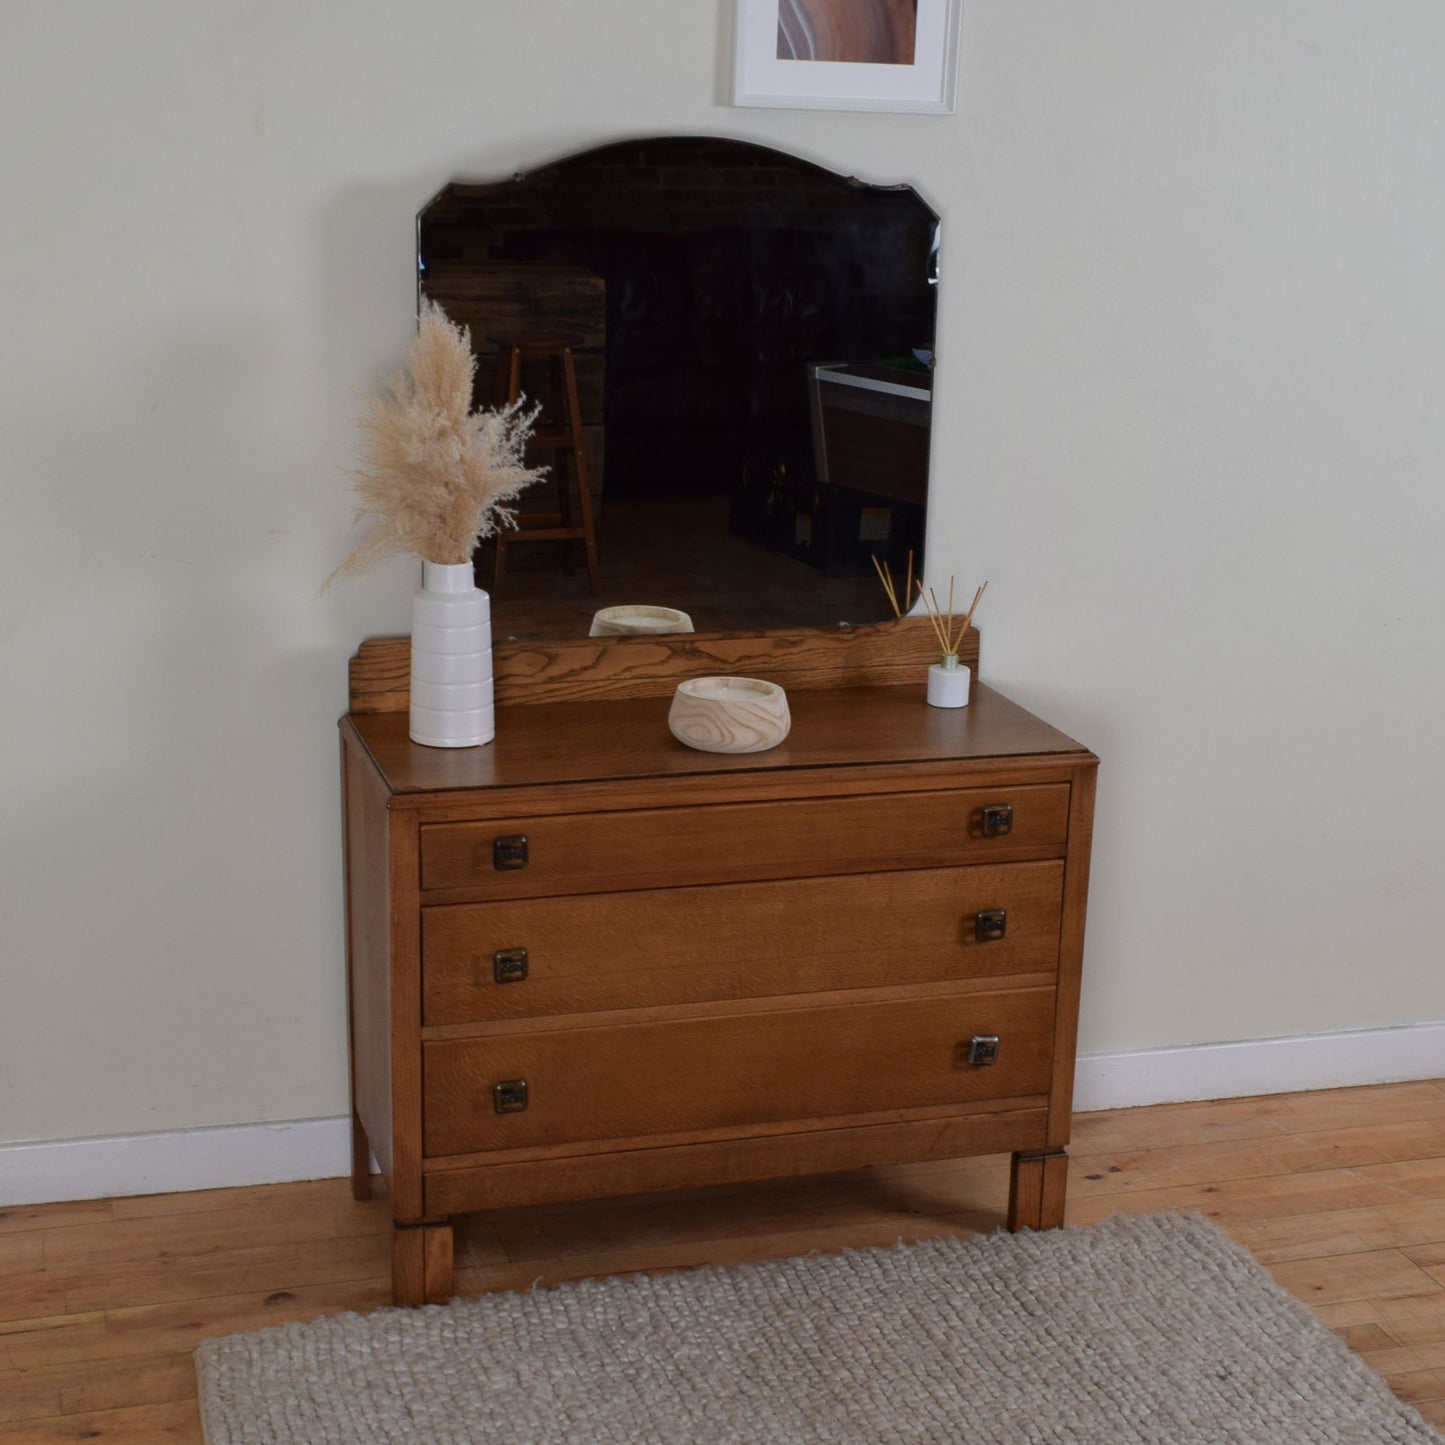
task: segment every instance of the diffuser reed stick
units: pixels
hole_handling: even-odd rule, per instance
[[[900,603],[891,571],[886,561],[880,564],[877,554],[872,554],[873,565],[896,617],[902,617],[906,606],[911,605],[911,598],[913,587],[913,565],[914,553],[910,548],[907,559],[907,571],[903,596],[903,604]]]
[[[944,657],[956,658],[963,639],[972,623],[973,616],[988,585],[987,581],[977,588],[967,611],[955,626],[954,613],[956,578],[950,575],[946,609],[940,605],[935,588],[925,586],[922,580],[913,582],[913,550],[908,553],[906,580],[901,603],[888,562],[881,562],[876,554],[872,555],[873,564],[895,616],[902,618],[915,590],[930,620]]]
[[[917,585],[918,597],[923,603],[945,658],[957,658],[959,648],[987,586],[987,580],[976,591],[969,609],[955,627],[954,614],[954,578],[950,576],[947,610],[940,605],[935,589],[931,587],[925,588],[921,580]]]

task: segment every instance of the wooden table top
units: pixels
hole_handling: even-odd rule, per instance
[[[691,749],[675,740],[667,729],[671,697],[497,707],[495,741],[481,747],[446,749],[419,746],[409,740],[407,711],[349,715],[342,724],[353,729],[395,794],[721,775],[733,773],[864,765],[968,761],[1057,754],[1081,760],[1091,757],[1085,747],[986,686],[975,682],[969,707],[939,710],[926,704],[922,687],[895,686],[789,692],[792,731],[778,748],[751,754],[712,754]]]

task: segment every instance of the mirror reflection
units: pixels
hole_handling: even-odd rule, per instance
[[[720,138],[665,138],[613,144],[501,182],[448,184],[418,216],[419,289],[470,330],[478,359],[478,402],[491,405],[519,394],[544,404],[532,459],[551,471],[523,496],[518,529],[477,552],[478,583],[492,592],[496,637],[561,638],[601,631],[659,630],[658,612],[674,611],[699,632],[871,622],[891,615],[871,562],[875,555],[901,574],[910,548],[921,562],[927,497],[938,218],[909,187],[865,185],[765,147]],[[593,626],[603,608],[620,627]]]

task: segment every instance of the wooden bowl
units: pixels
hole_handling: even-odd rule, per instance
[[[600,609],[593,616],[589,636],[623,636],[689,633],[694,630],[690,615],[675,608],[644,605],[621,605]]]
[[[785,691],[773,682],[743,677],[713,676],[686,680],[676,688],[669,715],[669,727],[674,737],[691,748],[716,753],[747,753],[767,750],[780,744],[789,734],[791,720]]]

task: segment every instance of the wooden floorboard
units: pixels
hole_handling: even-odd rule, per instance
[[[206,1337],[348,1309],[369,1310],[389,1302],[390,1231],[385,1200],[354,1204],[344,1180],[0,1210],[0,1440],[11,1442],[95,1441],[200,1445],[191,1350]],[[1161,1208],[1197,1209],[1221,1225],[1437,1426],[1445,1426],[1445,1080],[1080,1115],[1070,1165],[1070,1224]],[[838,1176],[500,1212],[468,1221],[458,1233],[457,1278],[462,1293],[531,1287],[594,1275],[667,1270],[997,1229],[1007,1188],[1006,1158],[938,1162]]]

